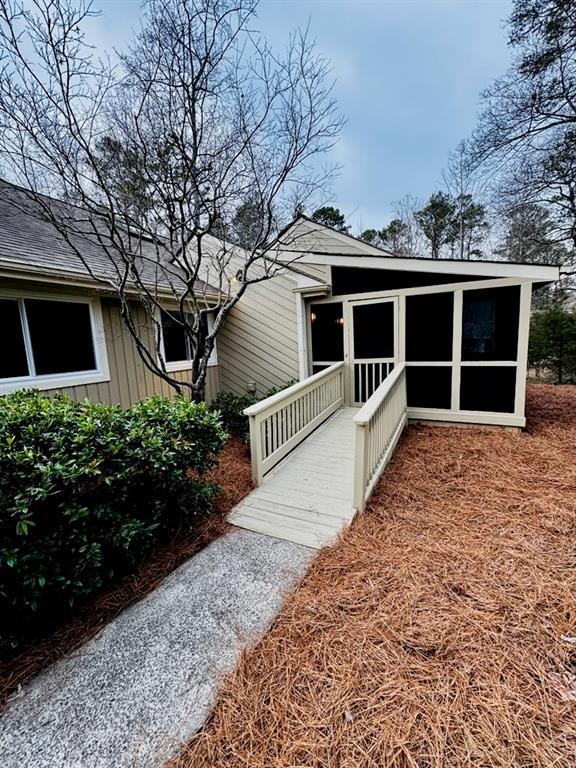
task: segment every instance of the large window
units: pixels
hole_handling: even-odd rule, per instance
[[[162,331],[162,346],[164,359],[169,370],[176,370],[190,367],[193,356],[193,349],[191,340],[185,329],[178,312],[162,311],[161,319]],[[213,317],[212,313],[202,315],[203,333],[208,333],[213,324]],[[209,365],[216,364],[217,360],[215,345],[209,360]],[[185,317],[188,324],[193,325],[194,319],[193,315],[187,313]]]
[[[96,343],[94,330],[96,326],[92,302],[88,300],[74,300],[5,296],[0,298],[0,326],[1,330],[0,385],[5,392],[11,382],[22,387],[28,382],[36,386],[44,384],[45,388],[84,383],[94,379],[94,374],[103,374],[100,362],[104,356]]]

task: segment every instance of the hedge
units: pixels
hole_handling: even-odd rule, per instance
[[[247,443],[249,439],[249,428],[248,417],[243,415],[244,409],[273,395],[294,384],[294,379],[277,388],[272,388],[260,396],[244,394],[240,395],[229,392],[220,392],[214,400],[211,407],[220,415],[224,427],[229,433],[242,437]]]
[[[75,606],[122,576],[133,571],[153,546],[185,525],[190,525],[194,516],[208,510],[216,488],[202,478],[206,470],[213,466],[227,436],[217,415],[205,406],[180,399],[153,397],[124,411],[118,406],[74,402],[62,394],[48,398],[31,389],[0,397],[0,613],[3,627],[0,648],[5,657],[71,613]]]

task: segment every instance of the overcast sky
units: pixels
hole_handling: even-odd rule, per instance
[[[332,59],[336,81],[336,95],[347,122],[333,157],[344,166],[335,185],[334,203],[345,213],[354,230],[385,225],[392,216],[392,202],[408,193],[424,199],[439,186],[449,150],[472,131],[480,105],[480,92],[508,69],[509,55],[503,23],[511,9],[511,0],[261,0],[258,26],[274,45],[283,46],[291,29],[309,24],[321,52]],[[140,0],[96,0],[95,5],[104,11],[96,26],[101,43],[120,45],[132,26],[137,26]]]

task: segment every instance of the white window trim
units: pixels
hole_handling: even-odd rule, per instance
[[[170,373],[192,369],[192,360],[174,361],[166,362],[165,358],[164,337],[160,311],[158,311],[157,318],[160,335],[160,345],[159,343],[160,353],[159,364],[164,361],[166,372]],[[208,363],[208,367],[213,367],[218,365],[217,345],[216,339],[214,339],[214,345]],[[207,316],[208,329],[209,333],[213,329],[214,321],[213,310],[210,310]],[[172,311],[168,308],[163,308],[168,312]]]
[[[23,299],[35,299],[88,304],[96,366],[94,370],[62,373],[38,376],[32,375],[0,379],[0,393],[4,394],[28,387],[47,390],[90,384],[108,382],[110,378],[105,334],[100,299],[91,297],[71,296],[65,294],[3,289],[0,293],[0,298],[5,299],[18,300],[29,370],[34,370],[34,364],[31,346],[31,341],[23,308]]]

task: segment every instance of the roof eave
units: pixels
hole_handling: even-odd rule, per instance
[[[47,270],[18,262],[12,262],[5,259],[0,259],[0,277],[61,284],[64,279],[66,286],[76,287],[96,291],[103,294],[116,294],[115,288],[105,282],[87,278],[78,273],[55,269]],[[221,299],[222,295],[218,290],[203,290],[202,294],[208,301],[217,302]],[[167,299],[174,298],[174,293],[170,289],[154,286],[160,296]],[[131,295],[137,295],[137,289],[127,286],[126,291]]]
[[[298,254],[297,261],[301,264],[321,264],[329,266],[341,266],[378,269],[393,269],[399,271],[434,272],[451,274],[474,275],[481,277],[516,277],[523,279],[554,282],[560,278],[560,267],[555,265],[517,264],[513,262],[497,261],[432,259],[394,256],[363,256],[329,253],[318,251],[309,251]],[[289,263],[295,259],[294,253],[283,251],[277,256],[280,261]],[[286,254],[285,260],[282,254]]]

